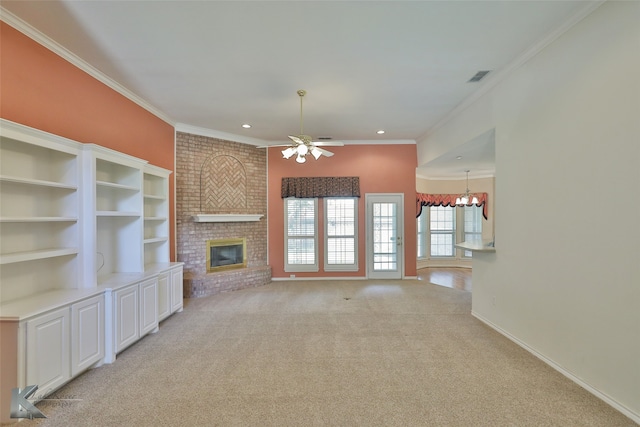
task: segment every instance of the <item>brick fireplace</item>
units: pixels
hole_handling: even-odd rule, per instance
[[[198,297],[267,284],[271,281],[271,269],[267,264],[267,189],[266,152],[249,145],[181,132],[176,133],[177,259],[184,263],[184,297]],[[234,241],[244,241],[244,265],[208,271],[208,262],[211,256],[209,241],[229,242]]]

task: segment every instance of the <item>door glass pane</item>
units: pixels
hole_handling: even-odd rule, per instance
[[[397,228],[396,207],[396,203],[373,203],[373,267],[374,271],[380,271],[397,270],[397,239],[396,232]]]

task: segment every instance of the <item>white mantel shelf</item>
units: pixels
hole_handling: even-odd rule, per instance
[[[235,222],[255,222],[260,220],[264,216],[261,214],[199,214],[192,216],[194,222],[220,222],[224,223]]]

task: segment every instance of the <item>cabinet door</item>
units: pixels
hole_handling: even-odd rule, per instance
[[[168,271],[167,273],[163,273],[158,276],[158,320],[160,321],[168,317],[171,313],[171,300],[170,277]]]
[[[139,308],[138,295],[138,286],[134,285],[123,289],[116,290],[114,293],[115,319],[115,345],[116,353],[118,353],[131,344],[138,340],[139,336],[139,331],[138,312]]]
[[[72,347],[71,351],[72,371],[72,375],[75,376],[101,360],[104,356],[105,352],[104,345],[105,340],[104,337],[105,330],[104,323],[104,296],[100,295],[77,303],[72,305],[71,309],[72,321]]]
[[[183,271],[181,267],[171,271],[171,313],[181,310],[183,307]]]
[[[146,280],[140,284],[140,337],[158,328],[158,307],[157,288],[158,280],[155,276],[154,278]]]
[[[59,387],[71,378],[70,367],[70,354],[69,323],[70,319],[69,308],[65,307],[27,321],[26,354],[26,385],[38,385],[37,397],[41,397]]]

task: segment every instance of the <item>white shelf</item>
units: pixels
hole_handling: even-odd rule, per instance
[[[156,243],[161,242],[165,242],[169,240],[168,237],[154,237],[156,238],[151,238],[143,240],[144,244]]]
[[[95,216],[102,217],[139,217],[141,216],[139,212],[132,212],[110,211],[97,211]]]
[[[166,196],[159,195],[145,194],[144,193],[144,197],[145,199],[154,200],[164,201],[166,198]]]
[[[13,223],[20,222],[77,222],[79,218],[75,217],[1,217],[0,222],[15,222]]]
[[[140,188],[138,187],[109,182],[103,181],[96,181],[96,186],[98,187],[102,187],[115,189],[135,192],[140,191]]]
[[[204,223],[205,222],[255,222],[260,220],[264,216],[261,214],[197,214],[192,217],[194,222]]]
[[[47,249],[13,253],[9,253],[0,255],[0,265],[29,261],[38,260],[56,257],[78,254],[78,248],[61,248],[55,249]]]
[[[25,185],[29,185],[47,187],[63,189],[70,190],[77,190],[77,186],[58,182],[41,180],[37,179],[31,179],[27,178],[10,176],[0,175],[0,182],[7,183],[11,183]]]

